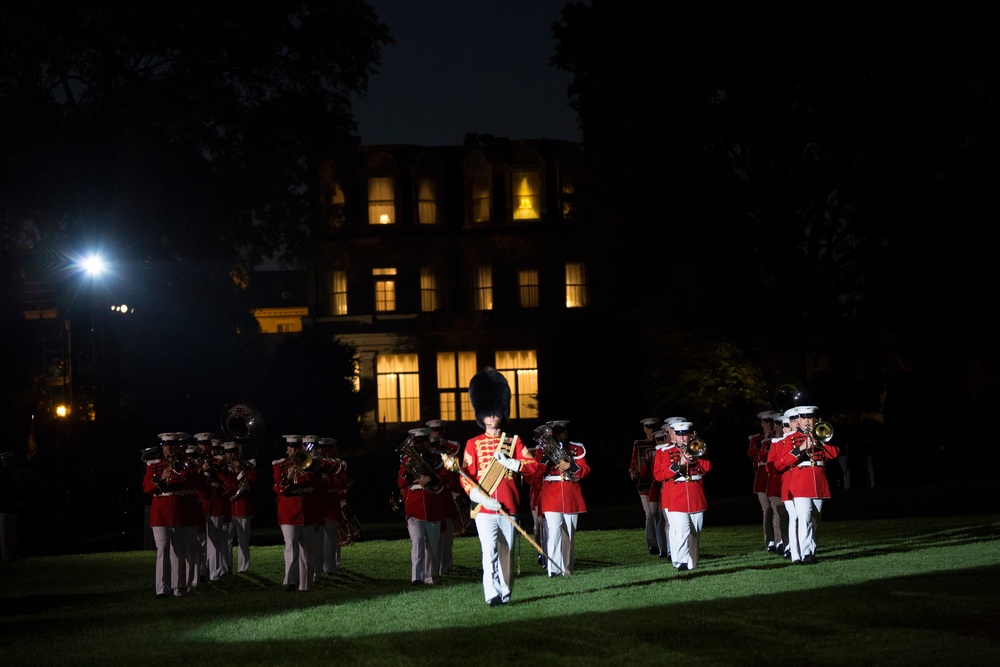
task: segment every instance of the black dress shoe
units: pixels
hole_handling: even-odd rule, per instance
[[[767,545],[765,549],[767,553],[775,553],[777,552],[777,548],[776,546],[772,544],[773,545]]]
[[[498,595],[493,598],[488,603],[490,607],[496,607],[503,604],[502,596]]]
[[[171,595],[167,593],[157,593],[156,596],[157,599],[163,599],[171,597]]]
[[[679,565],[675,568],[679,571],[688,571],[689,569],[688,565],[685,563],[683,563]]]
[[[420,580],[413,580],[415,581],[411,581],[411,586],[416,586],[423,585],[423,582]]]
[[[540,566],[545,567],[546,567],[546,558],[544,555],[540,554],[537,557],[537,561]]]
[[[787,559],[791,559],[791,554],[790,550],[786,550],[783,554],[783,558]]]
[[[814,564],[818,562],[812,554],[808,554],[803,557],[802,562],[804,564]]]
[[[655,547],[648,547],[648,550],[650,554],[654,555],[658,555],[658,549]]]

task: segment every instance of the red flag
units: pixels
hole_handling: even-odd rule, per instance
[[[32,418],[30,430],[26,455],[27,460],[31,460],[37,451],[38,447],[35,435],[35,425],[33,415]]]

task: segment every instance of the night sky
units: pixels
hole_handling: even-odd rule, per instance
[[[543,138],[567,140],[581,139],[574,111],[569,108],[566,92],[571,76],[548,63],[554,51],[551,25],[558,20],[566,0],[514,0],[470,2],[466,0],[428,0],[417,3],[400,0],[369,0],[397,43],[383,48],[381,72],[372,79],[367,100],[357,102],[355,109],[363,144],[404,143],[422,145],[452,145],[461,143],[465,133],[486,133],[504,137],[527,139]]]

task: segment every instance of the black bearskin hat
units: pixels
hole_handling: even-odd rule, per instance
[[[509,418],[510,410],[511,393],[509,385],[505,377],[493,368],[487,368],[474,375],[470,382],[469,389],[469,398],[473,408],[477,424],[484,430],[483,417],[495,415],[501,418],[500,427],[504,426]]]

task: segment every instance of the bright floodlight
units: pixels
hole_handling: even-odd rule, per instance
[[[91,255],[83,261],[82,265],[85,271],[92,276],[96,276],[102,273],[105,269],[105,263],[98,255]]]

